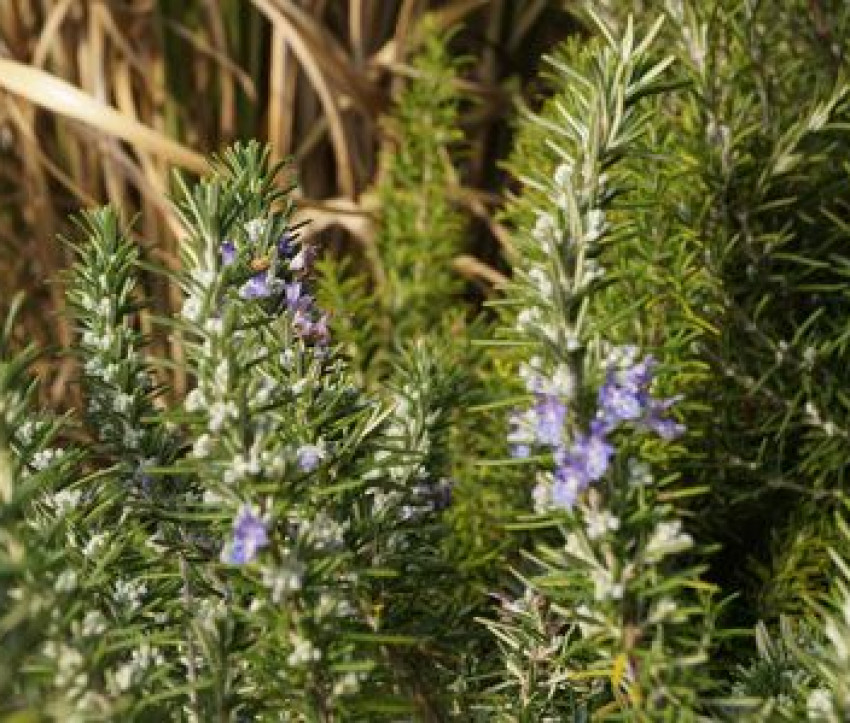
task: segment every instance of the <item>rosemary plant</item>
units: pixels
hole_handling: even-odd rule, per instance
[[[527,120],[547,142],[533,169],[523,162],[525,190],[513,212],[519,220],[515,282],[509,297],[518,309],[510,336],[525,354],[519,370],[532,404],[514,411],[509,439],[514,457],[527,462],[534,476],[534,505],[540,516],[528,520],[527,527],[551,526],[556,534],[542,540],[520,572],[521,594],[503,598],[500,620],[489,622],[505,658],[506,680],[496,688],[498,715],[507,720],[563,720],[604,712],[614,718],[641,720],[683,720],[694,716],[704,682],[710,620],[706,585],[692,556],[693,544],[674,503],[692,491],[647,455],[654,436],[672,443],[684,430],[674,417],[677,398],[659,398],[653,391],[657,363],[650,350],[610,342],[606,323],[589,314],[593,299],[607,282],[606,262],[628,238],[633,228],[615,212],[628,204],[628,187],[619,169],[650,123],[651,96],[667,89],[665,71],[673,59],[656,57],[651,46],[661,27],[660,21],[639,41],[630,23],[619,41],[600,23],[604,42],[570,49],[551,63],[564,80],[544,112]]]

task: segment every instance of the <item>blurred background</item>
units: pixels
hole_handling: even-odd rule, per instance
[[[68,266],[71,253],[56,237],[74,232],[68,216],[83,207],[112,203],[133,227],[150,263],[174,268],[179,228],[168,200],[175,169],[193,175],[204,173],[206,156],[241,138],[268,141],[277,158],[290,158],[302,215],[312,221],[303,233],[319,237],[325,253],[348,258],[355,268],[373,255],[383,196],[377,192],[398,144],[397,99],[421,73],[441,71],[414,61],[434,36],[449,53],[435,62],[448,66],[456,128],[441,154],[445,197],[465,222],[463,249],[451,261],[452,272],[463,279],[472,302],[485,297],[504,274],[503,250],[508,238],[497,219],[506,180],[502,163],[510,148],[513,118],[522,105],[535,106],[540,56],[579,28],[563,2],[549,0],[0,0],[0,314],[18,289],[28,294],[21,334],[47,347],[67,347],[73,333],[64,314],[58,272]],[[68,401],[71,361],[41,366],[46,401],[61,406]],[[180,307],[179,292],[158,274],[143,279],[159,313]],[[414,132],[427,136],[429,118]]]

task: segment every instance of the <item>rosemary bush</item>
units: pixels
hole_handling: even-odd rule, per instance
[[[32,365],[39,353],[15,336],[15,303],[0,336],[0,720],[467,721],[843,721],[850,710],[850,534],[845,519],[847,177],[849,110],[842,44],[850,13],[839,5],[817,4],[820,31],[807,35],[792,23],[803,3],[779,3],[788,26],[770,32],[758,3],[667,3],[661,18],[625,1],[605,3],[605,20],[589,13],[588,36],[565,43],[547,60],[545,101],[519,119],[509,171],[519,184],[500,221],[511,229],[510,280],[479,318],[450,264],[471,236],[447,189],[463,165],[462,136],[454,129],[460,98],[447,38],[431,35],[415,65],[417,76],[391,110],[397,153],[384,158],[376,239],[363,267],[331,257],[302,235],[281,165],[258,143],[237,144],[211,161],[209,176],[194,184],[179,179],[173,208],[184,229],[179,272],[144,263],[130,227],[110,208],[83,213],[68,247],[76,260],[63,279],[74,327],[83,409],[60,417],[37,407]],[[181,354],[159,359],[139,320],[150,304],[137,281],[139,270],[171,276],[182,291],[183,309],[153,325]],[[175,367],[192,382],[183,399],[163,383]]]

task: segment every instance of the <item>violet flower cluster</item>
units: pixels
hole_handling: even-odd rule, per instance
[[[539,374],[532,375],[528,385],[537,401],[530,409],[512,414],[509,440],[512,444],[512,456],[529,457],[533,446],[551,449],[555,465],[547,484],[539,486],[535,493],[536,500],[558,508],[571,509],[580,493],[606,474],[615,452],[610,436],[625,423],[652,430],[665,439],[673,439],[684,431],[683,426],[665,415],[678,398],[656,399],[649,393],[657,361],[649,355],[637,362],[637,350],[632,346],[621,351],[619,363],[609,364],[605,379],[597,394],[597,410],[587,433],[577,432],[572,435],[571,445],[566,443],[568,415],[568,396],[556,390],[564,385],[554,383],[554,378],[547,384]]]
[[[323,345],[329,342],[328,317],[317,309],[314,297],[309,294],[307,283],[315,258],[315,250],[313,246],[303,243],[291,233],[284,233],[274,246],[275,259],[261,253],[260,241],[265,223],[264,219],[256,219],[246,224],[248,243],[244,253],[250,261],[248,267],[252,273],[239,287],[239,296],[247,300],[270,299],[280,302],[292,315],[294,331],[304,340]],[[232,267],[240,262],[240,253],[235,241],[228,239],[222,243],[219,249],[223,268]]]

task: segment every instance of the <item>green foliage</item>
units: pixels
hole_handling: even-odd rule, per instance
[[[460,96],[458,88],[460,61],[449,52],[449,38],[427,24],[421,29],[426,41],[412,63],[413,77],[400,94],[385,125],[391,140],[379,160],[381,170],[376,192],[379,210],[378,227],[375,240],[376,295],[383,312],[382,328],[385,347],[430,333],[437,326],[447,334],[463,287],[452,265],[453,258],[464,248],[465,219],[456,207],[449,191],[458,186],[455,164],[463,135],[458,127]]]
[[[652,121],[652,97],[669,88],[664,74],[672,59],[655,57],[651,49],[660,24],[639,41],[629,24],[621,41],[608,36],[603,43],[571,44],[553,61],[556,93],[540,114],[527,118],[512,167],[527,188],[510,211],[518,225],[516,278],[509,300],[521,309],[507,335],[521,346],[526,360],[519,372],[538,402],[515,422],[520,433],[529,415],[539,431],[543,404],[561,406],[566,417],[568,452],[558,444],[548,462],[546,455],[527,458],[536,469],[535,503],[557,533],[529,555],[530,567],[521,574],[525,592],[518,601],[504,604],[504,621],[489,624],[500,641],[512,682],[508,699],[496,705],[507,719],[580,719],[596,709],[615,719],[682,720],[694,715],[700,695],[710,686],[705,669],[710,614],[707,597],[693,594],[711,589],[700,580],[701,568],[680,556],[694,546],[691,536],[683,530],[675,504],[697,492],[665,470],[664,445],[641,435],[593,431],[595,396],[601,405],[612,375],[627,374],[637,361],[635,347],[622,346],[630,337],[616,331],[628,310],[611,320],[597,310],[625,274],[608,277],[607,260],[635,248],[635,227],[626,211],[634,201],[629,159],[642,157],[643,137]],[[613,459],[593,474],[576,469],[583,444],[609,445]],[[582,473],[599,482],[586,490],[588,480],[571,487]],[[527,527],[539,527],[540,520],[528,520]]]
[[[687,262],[672,265],[661,256],[630,263],[657,300],[653,312],[663,305],[680,308],[676,314],[646,314],[661,321],[654,333],[679,343],[672,360],[685,373],[694,369],[701,406],[688,413],[689,453],[683,461],[688,475],[711,489],[710,507],[703,507],[706,534],[726,548],[717,563],[720,579],[764,600],[786,598],[782,593],[760,592],[740,574],[729,580],[728,561],[754,555],[757,565],[769,565],[770,539],[783,538],[773,549],[785,556],[803,556],[788,549],[800,543],[811,545],[812,530],[829,528],[835,496],[829,491],[845,484],[843,445],[846,406],[839,391],[846,386],[845,259],[846,234],[843,159],[848,158],[847,91],[842,78],[842,40],[850,15],[842,4],[812,7],[792,1],[775,4],[720,2],[671,4],[665,38],[677,58],[675,80],[684,86],[659,108],[654,154],[663,149],[658,163],[644,162],[638,169],[644,184],[660,191],[642,199],[633,217],[644,235]],[[798,584],[781,577],[783,588],[797,598],[808,589],[804,564]],[[773,618],[782,608],[762,611]],[[667,280],[661,287],[652,278]]]
[[[768,4],[684,1],[648,12],[655,3],[606,2],[606,23],[589,13],[587,36],[564,43],[547,61],[545,99],[520,119],[508,169],[519,185],[502,218],[512,232],[511,280],[479,321],[451,265],[470,235],[453,197],[460,158],[458,64],[448,38],[432,28],[387,124],[394,141],[382,158],[375,243],[365,257],[371,276],[349,259],[325,258],[313,267],[319,249],[299,236],[291,194],[268,150],[254,143],[236,145],[213,160],[208,177],[193,185],[180,181],[176,208],[184,234],[176,278],[185,299],[180,315],[154,319],[184,350],[180,359],[153,359],[139,319],[149,305],[136,281],[140,253],[114,210],[83,213],[65,285],[74,320],[84,409],[60,420],[35,408],[34,349],[12,350],[12,317],[0,338],[0,720],[580,721],[842,721],[849,714],[850,564],[845,509],[847,418],[847,170],[850,118],[844,47],[850,12],[840,4],[781,1],[769,15]],[[176,365],[191,383],[185,399],[169,400],[156,372]]]

